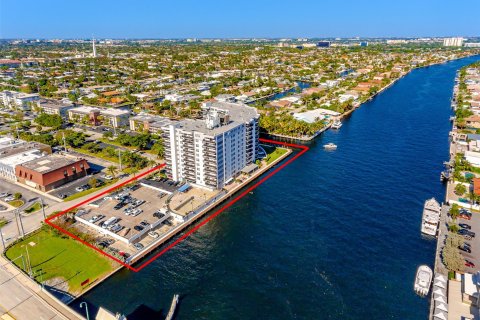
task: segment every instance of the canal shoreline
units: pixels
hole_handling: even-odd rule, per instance
[[[349,116],[356,110],[366,103],[372,100],[380,94],[395,84],[395,83],[409,74],[413,71],[418,69],[427,68],[432,66],[439,65],[453,61],[462,59],[478,55],[479,54],[470,54],[459,58],[449,59],[441,62],[433,63],[424,66],[414,67],[397,78],[393,80],[386,85],[381,88],[375,93],[362,102],[357,102],[353,104],[353,108],[343,113],[335,118],[339,120],[342,120]],[[322,133],[328,130],[331,126],[333,122],[329,120],[329,123],[323,128],[312,135],[308,136],[304,136],[298,137],[286,135],[277,134],[265,132],[265,134],[272,137],[277,138],[287,139],[293,141],[308,142],[313,140],[317,137]],[[309,82],[303,80],[301,82]]]

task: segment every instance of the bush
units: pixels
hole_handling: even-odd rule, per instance
[[[460,196],[464,195],[467,190],[466,189],[465,185],[464,185],[460,183],[455,186],[455,191],[454,189],[455,194],[459,195]]]
[[[18,200],[22,198],[22,194],[18,192],[14,194],[14,199],[17,200]]]

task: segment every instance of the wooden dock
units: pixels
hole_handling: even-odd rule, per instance
[[[173,297],[169,311],[165,319],[166,320],[172,320],[176,310],[177,304],[178,306],[179,299],[179,295],[177,294],[176,293]]]

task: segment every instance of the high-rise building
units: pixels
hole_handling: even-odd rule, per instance
[[[256,160],[258,153],[259,126],[258,122],[259,116],[255,108],[239,103],[213,102],[203,104],[203,119],[197,120],[188,119],[166,125],[163,129],[163,136],[165,147],[165,158],[167,165],[167,173],[174,181],[185,181],[211,189],[219,189],[230,182],[241,173],[243,169],[252,164]]]
[[[97,56],[95,42],[95,40],[93,37],[92,42],[92,49],[93,49],[92,55],[95,59]]]
[[[463,46],[463,43],[464,39],[460,37],[456,37],[452,38],[445,38],[443,44],[445,46],[450,46],[459,47]]]

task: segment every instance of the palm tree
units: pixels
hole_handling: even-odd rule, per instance
[[[133,167],[130,169],[131,175],[132,173],[134,178],[135,176],[139,171],[140,170],[136,167]]]
[[[108,167],[107,170],[111,176],[115,177],[115,173],[118,171],[116,166],[112,165]]]

